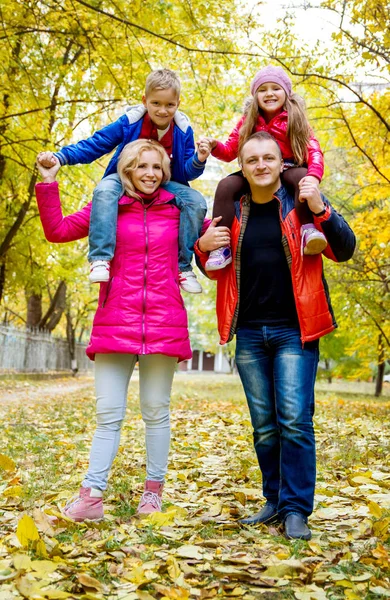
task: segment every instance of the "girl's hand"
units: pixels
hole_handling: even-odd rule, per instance
[[[324,208],[324,204],[322,200],[320,191],[319,186],[319,182],[317,178],[310,176],[305,176],[299,183],[299,188],[300,192],[299,199],[301,202],[306,201],[311,212],[316,214],[321,212]]]
[[[43,166],[38,157],[36,162],[38,170],[42,177],[44,183],[50,183],[56,181],[56,175],[61,166],[60,162],[57,157],[53,156],[54,164],[48,168]]]
[[[222,219],[222,215],[214,218],[206,231],[203,235],[198,242],[198,246],[201,252],[209,252],[230,244],[230,228],[223,226],[217,227],[218,222]]]
[[[198,157],[201,162],[205,162],[209,156],[211,152],[211,147],[210,143],[208,139],[203,137],[204,138],[201,138],[197,144],[197,151]]]

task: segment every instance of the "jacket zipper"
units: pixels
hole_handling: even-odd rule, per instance
[[[291,263],[290,272],[293,292],[296,310],[298,318],[299,325],[301,333],[302,348],[304,345],[301,320],[299,314],[296,296],[296,288],[294,282],[293,275],[292,277],[293,269],[293,256],[290,248]],[[279,203],[279,212],[281,228],[282,230],[282,234],[285,234],[288,246],[289,246],[289,239],[284,230],[284,223],[282,217],[282,205],[280,200],[275,195]],[[291,234],[295,244],[297,244],[297,238],[294,232],[295,231],[295,227],[291,219],[290,215],[286,216],[291,229]]]
[[[146,289],[147,277],[148,255],[148,239],[147,218],[146,205],[145,207],[144,202],[142,202],[144,211],[144,217],[145,239],[145,250],[144,273],[144,285],[143,294],[142,317],[142,353],[145,353],[146,339],[145,323],[146,307]]]
[[[105,305],[108,299],[108,298],[111,288],[114,277],[111,277],[108,283],[106,291],[105,297],[101,306],[102,306],[103,309]]]

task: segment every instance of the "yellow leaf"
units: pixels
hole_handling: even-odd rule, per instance
[[[383,535],[387,536],[389,531],[390,522],[390,518],[388,517],[389,518],[385,518],[378,521],[373,524],[373,530],[375,535],[379,537]]]
[[[47,553],[46,547],[44,541],[41,539],[39,539],[36,543],[35,547],[35,551],[38,557],[39,556],[41,558],[47,558],[48,554]]]
[[[50,599],[51,600],[58,600],[67,598],[71,596],[71,594],[70,593],[52,588],[47,588],[43,590],[43,592],[45,597]]]
[[[177,561],[174,557],[170,556],[169,558],[168,556],[167,562],[168,568],[167,568],[169,576],[172,580],[175,580],[179,578],[182,572]]]
[[[19,520],[18,524],[16,534],[20,543],[27,548],[32,541],[36,541],[40,539],[39,533],[33,520],[30,516],[25,515]]]
[[[170,512],[162,513],[158,512],[150,513],[143,521],[143,522],[158,528],[169,525],[173,523],[176,512],[171,510]]]
[[[16,570],[26,570],[31,568],[31,563],[32,563],[31,559],[27,555],[21,554],[17,554],[13,556],[13,564]]]
[[[23,488],[20,486],[12,486],[4,490],[3,495],[3,496],[8,497],[21,497],[24,495]]]
[[[356,594],[353,590],[347,589],[346,589],[344,593],[346,598],[349,600],[361,600],[361,596]]]
[[[374,501],[370,501],[368,504],[369,511],[374,517],[379,518],[382,516],[382,510],[380,506],[375,502]]]
[[[267,568],[263,575],[265,577],[279,578],[283,578],[287,576],[293,577],[297,577],[301,573],[306,573],[307,571],[306,567],[301,561],[294,559],[290,559],[271,566]]]
[[[15,580],[15,584],[17,589],[21,595],[29,600],[40,600],[44,598],[43,592],[41,591],[39,583],[33,580],[29,579],[27,575],[25,575]]]
[[[49,574],[54,572],[58,567],[60,565],[49,560],[43,560],[39,561],[35,560],[31,564],[31,568],[36,572],[39,577],[43,578]]]
[[[9,457],[5,455],[1,454],[0,455],[0,469],[2,469],[6,471],[13,471],[16,469],[16,465],[14,461]]]
[[[336,582],[336,585],[339,586],[346,588],[352,588],[354,587],[353,583],[345,579],[343,579],[341,580]]]
[[[233,492],[233,494],[236,500],[239,501],[244,507],[246,504],[246,495],[242,492]]]

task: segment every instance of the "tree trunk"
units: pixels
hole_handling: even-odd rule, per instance
[[[377,371],[375,391],[375,396],[377,397],[381,396],[383,387],[383,380],[385,368],[385,355],[382,334],[379,334],[378,339],[378,358]]]
[[[329,384],[333,383],[332,382],[332,374],[330,366],[330,360],[326,358],[325,359],[325,366],[328,373],[327,378]]]
[[[27,314],[26,327],[32,328],[39,327],[41,321],[42,315],[42,298],[41,294],[33,294],[28,297],[27,304]]]
[[[5,258],[2,262],[1,260],[0,269],[0,303],[1,303],[4,291],[5,283],[6,267],[6,263]]]
[[[52,332],[59,322],[65,309],[66,303],[66,291],[67,289],[65,281],[61,280],[59,284],[50,305],[48,310],[41,320],[39,324],[40,329],[43,329],[47,331]]]
[[[73,376],[77,376],[78,368],[76,356],[76,340],[75,329],[72,323],[72,319],[69,309],[66,312],[66,322],[67,324],[66,329],[66,333],[68,345],[69,353],[71,360],[71,367]]]

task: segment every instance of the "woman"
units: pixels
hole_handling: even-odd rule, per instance
[[[77,521],[103,519],[103,492],[106,488],[109,471],[118,449],[121,425],[125,414],[128,385],[137,359],[139,363],[141,413],[145,424],[147,460],[147,477],[143,494],[138,505],[138,514],[146,514],[161,510],[161,498],[167,466],[170,438],[169,408],[171,387],[176,363],[191,357],[186,311],[180,294],[178,280],[178,236],[180,211],[172,202],[174,196],[159,186],[170,178],[169,159],[164,149],[156,141],[138,140],[125,146],[119,159],[118,170],[125,192],[119,203],[116,250],[112,263],[110,281],[101,284],[98,305],[86,354],[95,362],[95,383],[97,403],[97,426],[92,445],[88,471],[80,489],[79,496],[65,507],[65,515]],[[60,165],[47,169],[37,164],[44,181],[36,186],[37,201],[46,238],[52,242],[67,242],[88,236],[91,204],[69,216],[63,218],[57,182],[55,178]]]

